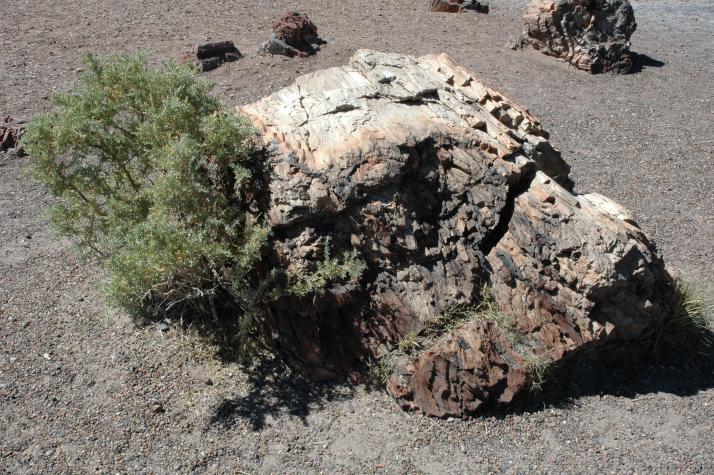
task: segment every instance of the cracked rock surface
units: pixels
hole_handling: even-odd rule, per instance
[[[530,45],[548,55],[559,57],[567,61],[579,69],[595,74],[610,71],[621,73],[629,73],[632,67],[632,60],[630,52],[630,38],[637,27],[633,9],[628,0],[531,0],[524,15],[524,27],[522,42]]]
[[[513,328],[506,329],[490,321],[472,321],[457,328],[414,357],[401,359],[387,388],[401,406],[441,417],[461,416],[508,403],[529,386],[529,361],[536,359],[552,365],[612,342],[638,338],[653,332],[671,306],[671,282],[656,251],[622,207],[600,195],[573,195],[568,166],[548,141],[549,135],[529,112],[488,87],[445,55],[405,56],[360,49],[346,66],[331,68],[298,78],[294,84],[252,104],[240,107],[239,112],[250,117],[263,138],[268,161],[268,196],[262,210],[275,234],[269,263],[295,273],[314,270],[330,245],[333,255],[354,250],[366,266],[358,280],[333,283],[325,290],[302,297],[287,295],[268,305],[262,318],[280,355],[294,368],[315,381],[345,376],[360,379],[367,360],[377,360],[405,338],[452,309],[477,303],[486,284]]]

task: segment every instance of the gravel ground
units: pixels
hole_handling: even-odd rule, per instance
[[[50,197],[23,174],[26,160],[0,155],[0,470],[10,473],[105,472],[304,472],[343,473],[550,472],[714,472],[714,364],[710,361],[678,361],[661,365],[623,357],[627,365],[583,365],[576,374],[557,382],[538,401],[504,414],[465,421],[439,421],[400,412],[385,394],[360,388],[310,385],[270,365],[246,375],[235,364],[211,358],[210,351],[179,331],[135,326],[126,316],[108,311],[94,284],[102,277],[91,266],[79,264],[65,243],[54,239],[42,215]],[[110,0],[17,0],[4,13],[0,35],[0,112],[26,117],[49,108],[47,97],[71,85],[80,67],[81,52],[150,49],[152,59],[177,58],[198,41],[233,39],[247,57],[206,75],[218,83],[217,92],[233,105],[255,100],[293,81],[296,75],[344,63],[357,48],[366,47],[415,54],[446,51],[493,86],[528,107],[552,133],[552,140],[571,164],[578,190],[606,193],[631,209],[645,231],[655,239],[669,263],[704,285],[712,286],[714,272],[714,108],[714,4],[708,1],[633,1],[639,26],[632,40],[642,71],[629,76],[590,76],[533,51],[511,51],[504,45],[518,29],[525,0],[493,0],[490,15],[429,14],[408,0],[215,2]],[[263,57],[255,53],[277,15],[290,6],[308,13],[328,42],[317,56],[305,60]]]

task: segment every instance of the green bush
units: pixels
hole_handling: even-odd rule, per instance
[[[248,277],[259,259],[269,229],[247,212],[258,163],[254,147],[254,132],[246,120],[237,117],[211,94],[212,84],[197,79],[192,67],[168,63],[154,70],[142,54],[103,57],[85,56],[86,70],[75,90],[54,97],[55,111],[33,118],[23,141],[32,160],[31,171],[58,199],[50,211],[51,220],[60,234],[73,240],[82,255],[98,258],[108,271],[108,297],[111,302],[135,315],[189,309],[216,315],[215,297],[233,299],[239,306],[250,300]]]

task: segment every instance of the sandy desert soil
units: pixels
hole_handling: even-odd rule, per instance
[[[0,154],[0,470],[8,473],[127,472],[291,473],[640,472],[714,472],[714,365],[709,361],[673,361],[665,364],[628,359],[604,368],[586,366],[579,375],[560,381],[537,402],[504,414],[465,421],[440,421],[400,412],[385,394],[360,388],[312,385],[272,367],[243,375],[234,363],[219,361],[178,331],[136,326],[125,316],[108,311],[94,286],[102,277],[93,267],[79,264],[66,243],[55,240],[42,215],[50,197],[23,173],[26,160]],[[640,71],[628,76],[591,76],[533,51],[511,51],[504,45],[519,29],[524,0],[492,0],[490,15],[428,14],[422,1],[204,1],[15,0],[3,13],[0,31],[0,112],[26,117],[49,108],[47,97],[70,86],[81,68],[81,52],[150,49],[152,59],[177,58],[198,41],[233,39],[246,57],[206,75],[218,83],[217,92],[233,105],[255,100],[292,82],[297,75],[346,62],[356,49],[365,47],[414,54],[447,52],[490,84],[529,108],[552,133],[552,140],[572,166],[577,190],[606,193],[631,209],[646,232],[655,239],[670,264],[711,289],[714,264],[714,5],[708,0],[635,0],[638,30],[632,39]],[[288,7],[309,13],[327,43],[318,55],[305,60],[258,56],[257,45],[267,38],[272,21]]]

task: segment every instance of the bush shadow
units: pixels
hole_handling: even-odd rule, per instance
[[[632,61],[632,66],[630,72],[634,74],[642,72],[645,68],[659,68],[665,66],[666,63],[659,60],[653,58],[647,55],[634,52],[631,53]]]
[[[323,409],[326,403],[352,398],[357,387],[339,382],[314,383],[295,373],[277,359],[270,357],[262,360],[246,371],[248,388],[245,395],[223,400],[216,408],[209,424],[218,424],[228,427],[234,426],[239,419],[248,421],[255,432],[261,430],[266,426],[268,417],[287,415],[299,418],[307,426],[307,416],[313,411]]]

